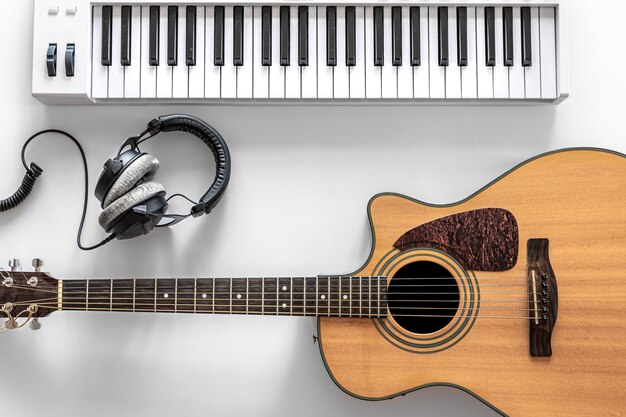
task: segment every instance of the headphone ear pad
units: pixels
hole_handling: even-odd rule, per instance
[[[138,186],[109,205],[99,216],[99,222],[101,226],[108,233],[112,232],[113,227],[118,223],[121,218],[127,214],[132,213],[144,217],[154,217],[132,211],[134,207],[147,202],[155,197],[161,197],[164,201],[165,189],[161,184],[153,181],[150,181]],[[152,226],[146,233],[150,231],[153,227],[160,220],[160,216]],[[167,207],[166,201],[161,214],[164,214]],[[155,214],[159,215],[158,210]]]
[[[128,192],[139,183],[143,183],[152,180],[158,171],[159,167],[159,161],[154,157],[148,154],[143,154],[129,164],[120,174],[113,184],[103,200],[103,209],[109,206],[115,201]]]

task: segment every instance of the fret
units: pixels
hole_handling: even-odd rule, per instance
[[[175,281],[174,301],[174,312],[177,313],[178,311],[178,285],[179,281],[177,278]]]
[[[340,298],[339,294],[340,290],[339,281],[338,277],[329,277],[329,316],[339,316],[340,312]]]
[[[89,279],[87,279],[86,284],[86,311],[89,311]]]
[[[250,278],[247,283],[248,293],[248,297],[247,310],[249,314],[263,314],[264,298],[263,296],[264,292],[264,280],[260,278]]]
[[[317,299],[318,305],[318,316],[330,316],[329,300],[330,290],[330,277],[318,277],[318,295]]]
[[[240,313],[247,314],[248,296],[247,286],[248,284],[248,280],[244,278],[236,278],[231,280],[231,313]]]
[[[126,312],[133,311],[133,280],[129,279],[116,279],[111,281],[111,296],[110,311],[124,311]]]
[[[109,310],[112,311],[113,311],[113,281],[111,278],[110,282],[109,301]]]
[[[213,294],[214,300],[214,309],[215,313],[232,314],[232,283],[231,279],[225,278],[214,278],[214,290]]]
[[[307,277],[304,284],[305,290],[305,315],[310,316],[315,316],[318,314],[317,301],[318,287],[317,282],[317,278],[313,277]]]
[[[292,315],[305,315],[304,300],[305,287],[304,284],[304,277],[292,277],[291,280],[291,290],[292,298],[291,302],[292,310]]]
[[[351,276],[347,278],[349,279],[349,281],[348,286],[349,284],[349,316],[352,317],[352,299],[353,301],[352,292],[352,281],[353,277]]]
[[[247,279],[246,282],[246,316],[249,312],[249,279]]]
[[[133,292],[132,299],[132,311],[135,312],[136,288],[136,279],[133,279]]]
[[[340,311],[342,316],[351,316],[350,308],[351,304],[350,277],[341,277],[339,281],[339,286],[341,290],[340,303]]]
[[[305,316],[306,316],[306,312],[307,296],[307,292],[306,277],[303,277],[303,286],[302,284],[303,290],[303,296],[302,298],[303,302],[302,315]]]
[[[341,285],[342,279],[341,275],[339,278],[338,276],[338,299],[339,305],[338,314],[340,318],[342,314],[341,302],[342,304],[342,293],[341,295],[342,290]]]
[[[277,278],[263,278],[264,296],[264,303],[263,308],[264,314],[278,314],[278,287]]]
[[[292,313],[292,301],[291,282],[291,278],[278,278],[279,295],[278,304],[279,304],[277,314],[280,315],[286,315]]]
[[[261,312],[262,316],[264,314],[265,306],[265,280],[262,280],[261,283],[261,299],[262,297],[261,304]]]
[[[378,300],[377,301],[376,316],[380,317],[380,277],[376,277],[377,283],[377,296]]]
[[[360,301],[360,317],[370,317],[370,305],[369,300],[370,294],[369,289],[370,277],[366,277],[360,281],[360,294],[361,292]]]
[[[290,300],[289,305],[290,311],[290,315],[293,315],[293,278],[290,278],[290,284],[289,288],[290,294]]]
[[[368,281],[368,285],[369,303],[369,315],[371,318],[372,314],[372,294],[371,287],[373,278],[371,276],[370,279]]]
[[[361,298],[361,284],[362,277],[350,277],[350,296],[351,300],[350,305],[351,317],[361,317],[361,304],[360,306]]]
[[[152,311],[156,311],[156,302],[155,298],[156,286],[156,280],[152,279],[137,279],[135,282],[135,290],[134,305],[135,311],[143,312]]]
[[[230,278],[230,282],[229,297],[229,302],[230,312],[228,313],[232,314],[233,310],[232,295],[232,278]]]
[[[178,279],[176,282],[176,293],[175,312],[180,313],[196,313],[196,305],[195,296],[196,286],[195,279]]]
[[[157,279],[154,279],[154,312],[158,311],[157,310]]]
[[[194,278],[194,291],[193,296],[194,304],[193,302],[194,307],[193,312],[195,315],[197,312],[197,278]]]
[[[319,313],[319,279],[317,279],[315,285],[315,302],[316,300],[315,309],[315,315],[317,316],[321,315]]]
[[[61,304],[63,305],[63,309],[70,310],[85,310],[87,302],[86,291],[86,280],[63,280],[63,288],[61,300]]]
[[[157,279],[156,292],[157,297],[156,306],[156,310],[164,312],[175,312],[175,297],[176,279]]]
[[[112,296],[111,292],[112,284],[112,280],[91,280],[89,284],[89,308],[98,311],[109,311],[113,309],[111,307],[112,303]]]
[[[195,299],[196,305],[196,311],[199,313],[214,313],[214,306],[213,304],[214,300],[213,296],[214,292],[214,279],[197,279],[195,284],[196,286],[196,291],[197,295]]]

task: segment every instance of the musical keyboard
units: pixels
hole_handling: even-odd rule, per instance
[[[359,0],[324,2],[279,1],[274,3],[192,0],[182,2],[132,1],[35,0],[32,94],[44,104],[138,103],[322,103],[373,104],[558,103],[568,96],[566,11],[564,3],[547,0],[501,1],[395,0],[391,2],[367,2]]]

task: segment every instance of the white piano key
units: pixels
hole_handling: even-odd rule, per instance
[[[98,5],[93,6],[93,10],[92,61],[92,90],[91,95],[93,99],[103,98],[107,98],[108,94],[108,67],[102,66],[101,64],[102,50],[102,6]]]
[[[253,98],[269,98],[269,67],[263,66],[262,61],[262,6],[254,6],[254,22],[253,27],[254,31],[253,42],[254,40],[253,55],[254,66],[253,71]]]
[[[462,90],[462,98],[477,98],[477,75],[476,71],[477,65],[477,60],[476,55],[477,51],[476,30],[476,7],[467,7],[467,26],[468,30],[467,37],[468,51],[467,62],[467,66],[461,68]]]
[[[513,7],[513,36],[514,58],[514,65],[509,68],[509,97],[512,99],[519,99],[524,98],[525,93],[524,90],[524,69],[522,65],[521,42],[521,12],[520,7]]]
[[[343,99],[349,98],[349,88],[350,84],[349,75],[349,69],[346,65],[346,31],[345,6],[337,6],[337,64],[334,70],[334,80],[333,84],[334,88],[334,98]]]
[[[449,65],[445,68],[446,74],[445,82],[446,86],[446,98],[451,99],[457,99],[462,97],[461,86],[461,75],[460,68],[458,65],[458,52],[457,48],[458,43],[457,32],[457,15],[455,6],[450,6],[448,10],[449,60]]]
[[[382,70],[380,66],[374,66],[374,29],[373,6],[365,6],[365,51],[366,73],[366,98],[380,99],[382,94],[381,90],[382,84],[381,78],[382,74]]]
[[[397,68],[392,65],[392,29],[391,6],[384,6],[383,11],[384,35],[384,64],[382,68],[382,98],[393,99],[397,98]]]
[[[197,6],[196,25],[196,66],[188,66],[189,88],[189,98],[204,98],[205,88],[204,84],[205,76],[205,6]]]
[[[188,98],[188,94],[189,82],[188,78],[189,72],[186,63],[186,6],[178,6],[178,27],[177,66],[173,67],[173,98]]]
[[[540,34],[541,62],[541,97],[545,99],[552,99],[556,98],[557,92],[556,69],[556,44],[555,21],[555,9],[552,7],[541,7],[539,10]]]
[[[285,68],[285,94],[286,98],[300,98],[301,91],[300,76],[300,68],[298,64],[298,6],[290,6],[290,65]]]
[[[302,98],[317,98],[317,6],[309,6],[308,41],[308,66],[301,67],[301,88]]]
[[[269,82],[269,92],[270,98],[285,98],[285,70],[280,64],[280,6],[272,6],[272,66],[270,67]]]
[[[150,41],[149,43],[150,35],[150,6],[146,5],[141,7],[141,40],[140,44],[141,48],[141,59],[140,64],[141,70],[140,81],[141,85],[140,94],[140,98],[156,98],[157,66],[150,66]]]
[[[525,97],[528,99],[537,99],[541,97],[541,69],[540,38],[539,7],[531,7],[531,42],[532,66],[524,67],[525,77]]]
[[[508,71],[508,67],[504,66],[504,49],[503,14],[503,8],[499,6],[500,7],[495,7],[495,40],[496,60],[496,64],[493,71],[494,98],[508,98],[509,88]]]
[[[429,23],[430,65],[430,98],[436,99],[441,98],[445,98],[446,89],[445,88],[445,67],[439,66],[438,41],[438,7],[428,7]]]
[[[141,78],[141,6],[132,6],[131,13],[131,66],[125,67],[124,82],[124,98],[140,98]]]
[[[356,65],[349,68],[350,74],[350,98],[360,99],[365,98],[365,25],[365,9],[361,6],[355,6],[355,12],[356,54]]]
[[[236,98],[237,90],[237,71],[234,65],[234,19],[233,6],[224,6],[225,11],[224,28],[224,64],[222,68],[221,89],[221,98]]]
[[[414,66],[413,71],[414,93],[413,91],[414,98],[430,98],[430,71],[429,36],[429,20],[428,7],[420,7],[420,66]]]
[[[214,66],[214,39],[215,7],[211,5],[212,6],[206,6],[205,11],[206,18],[205,23],[205,94],[205,98],[220,98],[221,94],[221,66]]]
[[[318,41],[317,55],[318,75],[318,98],[323,98],[328,99],[333,97],[333,67],[327,66],[326,39],[326,6],[318,6],[317,25],[318,29],[317,33]]]
[[[108,98],[124,98],[124,68],[121,64],[121,6],[113,6],[112,47],[112,64],[109,68],[109,87]]]
[[[244,16],[243,37],[243,66],[237,67],[237,98],[252,98],[253,94],[253,69],[254,65],[253,54],[253,27],[254,23],[253,18],[253,6],[244,6],[243,12]]]
[[[492,67],[488,67],[486,64],[486,50],[485,27],[485,7],[481,6],[476,8],[476,39],[477,61],[477,75],[478,97],[480,99],[490,99],[494,97],[493,82],[493,74]]]
[[[397,89],[398,93],[398,98],[406,99],[409,98],[413,98],[413,70],[411,66],[410,35],[410,20],[409,7],[405,5],[402,9],[402,65],[397,67],[398,87]]]
[[[157,98],[172,98],[172,67],[168,65],[168,7],[163,5],[160,8],[160,26],[159,57],[159,67],[157,73]]]

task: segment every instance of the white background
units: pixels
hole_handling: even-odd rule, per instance
[[[46,171],[30,199],[17,210],[0,214],[0,257],[20,257],[27,266],[34,255],[46,259],[46,269],[58,278],[119,277],[308,275],[353,272],[368,256],[370,239],[366,216],[366,201],[377,192],[394,191],[439,204],[460,200],[523,160],[548,150],[574,146],[598,146],[626,152],[624,133],[626,80],[626,1],[572,1],[570,7],[571,97],[559,106],[515,107],[263,107],[259,106],[221,107],[45,107],[31,97],[32,2],[3,0],[0,15],[0,110],[1,137],[0,196],[5,197],[14,192],[24,173],[18,155],[25,138],[39,129],[54,127],[68,130],[80,139],[88,154],[92,187],[104,161],[114,153],[123,139],[142,130],[153,116],[186,111],[207,120],[226,137],[234,162],[230,187],[221,204],[209,217],[189,220],[174,228],[132,241],[116,242],[92,253],[79,252],[74,240],[82,205],[83,174],[78,154],[72,144],[57,137],[46,137],[31,147],[27,159],[37,161]],[[447,388],[430,388],[389,401],[367,402],[348,397],[332,383],[312,342],[314,327],[311,319],[288,318],[62,312],[44,320],[41,332],[22,330],[0,335],[0,408],[5,416],[208,416],[333,416],[353,414],[363,416],[488,416],[496,414],[465,393]],[[162,160],[159,178],[168,189],[199,196],[212,180],[213,165],[208,148],[188,135],[164,136],[144,147]],[[92,195],[84,239],[91,244],[105,237],[97,225],[98,208]]]

